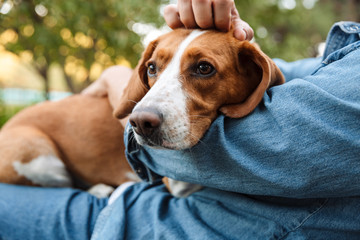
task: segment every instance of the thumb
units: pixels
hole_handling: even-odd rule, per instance
[[[250,26],[249,24],[242,20],[241,19],[237,9],[236,8],[234,3],[232,10],[231,11],[231,22],[234,29],[234,37],[238,39],[239,40],[250,40],[253,38],[254,34],[253,30]]]

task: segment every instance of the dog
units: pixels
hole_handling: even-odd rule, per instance
[[[261,51],[257,44],[253,44],[247,41],[239,41],[233,37],[233,32],[224,33],[216,31],[211,31],[179,29],[160,37],[149,44],[138,65],[137,69],[123,95],[122,100],[114,112],[116,117],[121,119],[131,113],[129,120],[133,128],[136,141],[141,145],[147,145],[154,148],[181,149],[190,148],[197,144],[216,117],[221,113],[232,118],[240,118],[250,114],[261,101],[266,90],[270,87],[284,83],[284,77],[279,69],[271,59]],[[175,196],[186,196],[200,189],[198,185],[167,179],[167,186]]]
[[[204,134],[214,119],[221,113],[232,118],[241,118],[251,113],[260,102],[265,92],[269,87],[284,83],[284,78],[281,72],[270,58],[263,53],[256,45],[246,41],[238,41],[233,37],[232,32],[226,33],[215,31],[207,31],[179,29],[160,37],[149,44],[142,57],[135,73],[126,89],[121,101],[114,113],[116,117],[121,119],[131,113],[129,121],[134,129],[137,142],[141,145],[147,145],[154,147],[173,149],[185,149],[194,146]]]
[[[234,38],[232,32],[225,33],[212,30],[199,30],[177,29],[160,37],[149,44],[142,56],[119,102],[113,111],[114,117],[121,119],[130,115],[129,121],[135,133],[135,139],[141,145],[147,145],[154,148],[179,149],[190,148],[196,145],[219,113],[232,118],[240,118],[249,115],[261,101],[266,90],[270,87],[284,83],[284,77],[272,60],[262,52],[258,46],[247,41],[239,41]],[[85,96],[73,96],[58,102],[48,102],[27,109],[12,118],[0,131],[0,182],[46,186],[73,186],[73,184],[90,186],[100,183],[116,186],[128,180],[128,173],[131,169],[126,162],[122,137],[124,130],[116,119],[112,117],[112,110],[106,98],[93,98]],[[175,196],[185,197],[202,187],[169,179],[166,183]]]
[[[97,184],[105,184],[111,186],[117,186],[132,179],[132,171],[126,160],[123,138],[124,129],[117,119],[112,116],[112,109],[107,98],[97,98],[81,95],[75,95],[56,102],[46,102],[27,108],[16,115],[7,122],[0,131],[0,182],[13,184],[55,187],[75,187],[86,189]]]

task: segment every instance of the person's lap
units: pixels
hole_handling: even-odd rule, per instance
[[[98,199],[84,191],[66,188],[47,188],[20,186],[4,184],[0,184],[0,239],[39,239],[89,239],[93,230],[95,222],[99,213],[107,204],[108,198]]]

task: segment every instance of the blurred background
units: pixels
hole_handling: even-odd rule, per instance
[[[177,1],[159,0],[105,0],[99,1],[75,0],[0,0],[0,126],[11,116],[25,106],[49,99],[56,100],[80,91],[98,77],[105,68],[117,64],[134,67],[147,43],[161,34],[170,30],[165,25],[162,16],[164,6]],[[328,32],[332,24],[337,21],[360,21],[360,0],[235,0],[237,7],[242,18],[252,26],[255,32],[255,39],[269,56],[292,61],[301,58],[319,56]]]

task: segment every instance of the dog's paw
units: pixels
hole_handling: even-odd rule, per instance
[[[91,188],[87,190],[88,193],[93,195],[97,197],[98,198],[102,198],[109,197],[111,194],[115,189],[111,186],[104,184],[97,184],[91,187]]]

